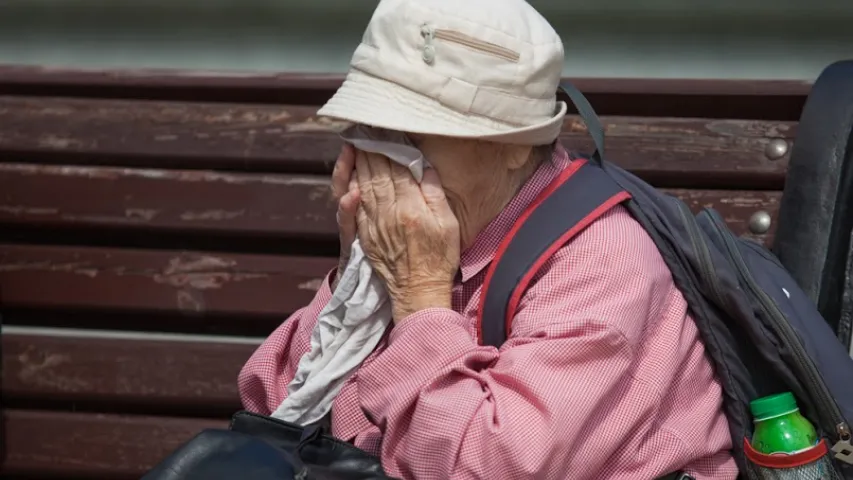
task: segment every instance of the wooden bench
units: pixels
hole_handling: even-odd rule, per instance
[[[341,144],[328,121],[313,114],[341,81],[339,76],[243,75],[167,71],[81,72],[9,66],[0,68],[0,291],[3,306],[2,367],[4,474],[10,478],[133,479],[203,427],[225,426],[230,413],[240,408],[235,381],[240,367],[264,337],[293,311],[309,301],[328,270],[336,263],[336,230],[327,177]],[[694,209],[711,206],[719,210],[735,231],[770,244],[797,122],[810,88],[808,83],[772,81],[587,80],[576,81],[602,115],[608,132],[608,158],[685,200]],[[561,139],[570,149],[585,151],[591,146],[581,122],[572,115],[566,121]]]

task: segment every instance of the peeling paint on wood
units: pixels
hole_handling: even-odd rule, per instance
[[[309,117],[300,122],[289,123],[286,128],[288,132],[304,132],[309,131],[330,132],[337,133],[341,132],[353,124],[351,122],[343,121],[337,121],[321,117]]]
[[[67,273],[86,276],[92,278],[98,275],[99,271],[95,268],[92,268],[90,264],[83,262],[63,263],[59,263],[48,261],[16,261],[12,259],[8,259],[4,256],[0,265],[0,272],[20,272],[33,271],[56,272]],[[120,270],[114,273],[123,274]]]
[[[257,174],[195,171],[0,163],[0,221],[74,227],[101,226],[209,233],[238,231],[283,237],[302,237],[307,234],[333,241],[336,236],[335,203],[332,198],[328,176]]]
[[[164,417],[19,410],[5,410],[3,414],[5,439],[3,474],[28,477],[77,478],[120,480],[137,479],[177,448],[205,428],[227,428],[227,420],[213,419],[172,418]]]
[[[68,177],[76,177],[92,179],[113,179],[138,177],[153,180],[168,180],[180,182],[199,182],[214,183],[219,182],[238,185],[255,184],[265,184],[289,186],[294,185],[302,185],[328,188],[329,179],[325,177],[304,175],[261,175],[231,174],[223,172],[187,170],[173,170],[109,167],[95,167],[60,165],[50,165],[11,163],[0,163],[0,171],[30,176],[37,175]]]
[[[300,289],[307,290],[316,292],[321,288],[323,283],[325,279],[323,278],[316,278],[318,279],[313,279],[309,281],[301,283],[296,287]]]
[[[321,279],[338,263],[336,258],[224,254],[69,247],[0,245],[0,284],[2,288],[4,305],[11,308],[33,306],[67,309],[84,308],[88,310],[162,312],[201,314],[235,315],[283,320],[288,314],[305,305],[313,298],[314,290],[305,288]]]
[[[189,405],[201,411],[211,407],[223,407],[237,409],[239,405],[235,380],[242,364],[255,349],[254,345],[201,342],[181,342],[176,349],[173,342],[135,339],[79,338],[9,334],[3,336],[2,362],[4,382],[4,394],[14,396],[40,395],[69,400],[85,397],[120,403],[168,403]]]
[[[268,275],[260,273],[247,273],[235,271],[237,265],[235,261],[207,255],[199,256],[190,256],[186,255],[170,259],[167,267],[160,273],[156,274],[152,277],[155,282],[162,283],[182,288],[189,288],[198,290],[219,289],[229,282],[236,282],[251,279],[267,278]]]
[[[199,314],[205,312],[205,302],[203,293],[196,290],[182,289],[177,291],[175,295],[176,299],[176,309],[182,313],[192,313]]]
[[[55,208],[30,207],[17,205],[0,205],[0,212],[7,213],[15,216],[30,215],[36,216],[49,215],[55,215],[59,213],[59,210]]]
[[[59,354],[50,354],[37,351],[34,347],[30,347],[24,352],[18,355],[17,359],[21,366],[18,376],[22,381],[27,381],[47,369],[53,368],[69,362],[68,356]]]
[[[188,211],[180,214],[180,219],[188,221],[223,221],[232,220],[247,215],[245,210],[230,211],[218,210],[207,210],[205,211]]]
[[[152,221],[159,213],[157,210],[151,209],[130,208],[125,210],[125,216],[130,219],[136,219],[146,221]]]

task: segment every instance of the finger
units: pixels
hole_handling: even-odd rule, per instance
[[[358,189],[351,191],[344,195],[339,203],[339,210],[341,214],[350,217],[354,217],[357,211],[360,201],[360,193]]]
[[[341,246],[347,252],[350,245],[355,238],[356,232],[356,215],[359,203],[359,195],[357,190],[346,193],[341,199],[338,206],[337,217],[340,234]]]
[[[385,206],[391,204],[395,199],[396,194],[394,188],[391,171],[391,162],[385,155],[373,154],[367,153],[368,162],[371,173],[371,179],[373,192],[377,206]]]
[[[370,241],[369,234],[370,229],[369,226],[370,221],[367,213],[363,206],[358,206],[356,214],[356,223],[357,227],[356,234],[363,246],[368,245]]]
[[[391,172],[391,177],[394,183],[395,191],[397,196],[418,194],[418,185],[409,169],[400,165],[395,162],[390,162]]]
[[[376,208],[376,198],[373,190],[371,172],[370,166],[365,152],[357,151],[355,156],[356,174],[357,182],[361,200],[361,206],[365,209],[365,213],[372,216]]]
[[[448,215],[452,216],[454,215],[447,200],[445,193],[441,185],[438,175],[435,170],[431,169],[425,169],[421,185],[420,186],[424,200],[433,213],[440,218],[447,218]]]
[[[350,178],[348,187],[347,191],[349,192],[358,191],[358,180],[356,176],[354,170],[353,173]]]
[[[340,153],[336,161],[332,175],[332,191],[335,198],[339,199],[347,192],[349,183],[352,176],[355,163],[355,154],[353,146],[345,143],[342,148]]]

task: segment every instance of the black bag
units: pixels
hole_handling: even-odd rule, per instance
[[[270,417],[247,412],[239,412],[233,416],[229,430],[207,429],[198,434],[144,476],[142,480],[335,480],[393,480],[384,473],[379,459],[347,443],[324,434],[325,426],[317,425],[302,427]]]

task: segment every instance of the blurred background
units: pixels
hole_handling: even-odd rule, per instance
[[[82,68],[163,68],[342,73],[377,1],[369,0],[1,0],[0,5],[0,63],[60,66]],[[559,30],[567,49],[566,75],[574,77],[705,78],[813,80],[825,65],[853,54],[853,0],[530,0]]]

